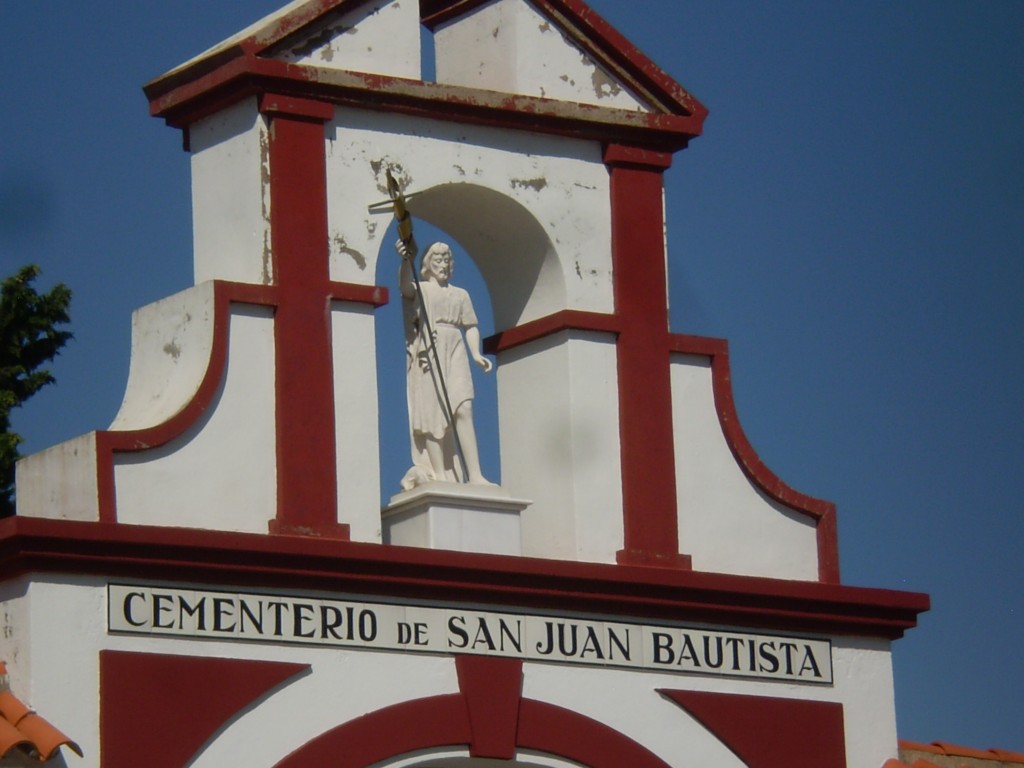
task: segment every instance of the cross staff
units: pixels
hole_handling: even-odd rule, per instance
[[[418,248],[414,238],[412,217],[406,206],[407,197],[402,192],[390,168],[386,168],[387,187],[390,200],[376,203],[368,207],[369,212],[374,213],[386,212],[390,208],[398,224],[399,239],[402,245],[401,254],[403,259],[409,261],[420,313],[424,321],[419,324],[419,333],[433,360],[431,375],[435,389],[441,400],[442,411],[452,436],[455,453],[462,466],[460,482],[468,482],[468,471],[455,423],[454,415],[434,339],[434,335],[420,285],[419,273],[415,268],[415,258],[418,252]]]

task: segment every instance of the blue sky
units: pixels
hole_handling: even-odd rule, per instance
[[[1024,4],[1017,2],[737,2],[733,0],[595,0],[590,4],[711,109],[704,135],[678,156],[666,179],[673,330],[729,338],[736,402],[747,436],[767,464],[795,489],[837,502],[844,583],[929,592],[934,607],[895,649],[899,732],[904,738],[1024,751],[1021,642],[1024,637],[1024,404],[1024,145]],[[4,3],[0,135],[0,274],[32,262],[44,267],[43,286],[59,280],[74,288],[73,341],[52,369],[60,381],[16,414],[29,452],[108,424],[117,410],[127,375],[131,310],[191,285],[189,169],[178,133],[149,116],[141,85],[277,7],[277,0],[179,0],[173,3],[57,2]]]

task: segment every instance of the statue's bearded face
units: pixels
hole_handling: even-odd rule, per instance
[[[452,268],[452,256],[450,250],[437,250],[428,255],[427,270],[430,277],[436,281],[443,284],[448,282],[451,276]]]

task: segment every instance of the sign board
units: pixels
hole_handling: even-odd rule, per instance
[[[121,584],[108,585],[108,630],[112,633],[173,636],[425,653],[463,653],[520,658],[524,660],[649,669],[676,673],[758,678],[824,684],[832,683],[831,644],[829,640],[712,630],[704,628],[616,622],[574,617],[487,611],[454,607],[402,604]]]

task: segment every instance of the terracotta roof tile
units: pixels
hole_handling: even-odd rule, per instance
[[[939,741],[928,744],[906,740],[899,740],[899,752],[904,761],[917,759],[912,763],[889,760],[884,768],[923,768],[927,766],[955,766],[993,768],[1000,768],[1019,765],[1024,767],[1024,754],[1005,750],[993,749],[981,750]],[[934,755],[936,762],[930,762],[920,757],[922,753],[926,755]]]
[[[8,723],[15,725],[30,712],[28,707],[7,690],[0,690],[0,716]],[[0,688],[2,688],[2,683],[0,683]],[[4,674],[0,671],[0,675]]]
[[[30,748],[31,745],[27,737],[16,728],[4,719],[0,719],[0,756],[5,756],[10,751],[16,747]]]
[[[943,754],[960,757],[966,757],[991,760],[996,759],[992,750],[980,750],[956,745],[945,742],[933,742],[934,746],[942,750]]]
[[[58,751],[61,746],[65,745],[81,757],[82,753],[80,748],[64,734],[47,721],[38,715],[33,713],[26,716],[18,725],[18,730],[29,738],[39,753],[41,760],[48,760]]]
[[[33,711],[10,692],[6,665],[0,661],[0,758],[6,757],[12,750],[18,749],[42,762],[49,760],[58,752],[61,746],[66,746],[81,757],[83,753],[78,745],[47,721]]]
[[[940,748],[933,744],[926,744],[924,743],[901,739],[899,742],[899,749],[902,751],[910,750],[915,751],[930,752],[938,754],[945,754]]]
[[[917,759],[913,763],[909,763],[896,759],[889,759],[884,764],[882,768],[943,768],[933,763],[921,759]]]

